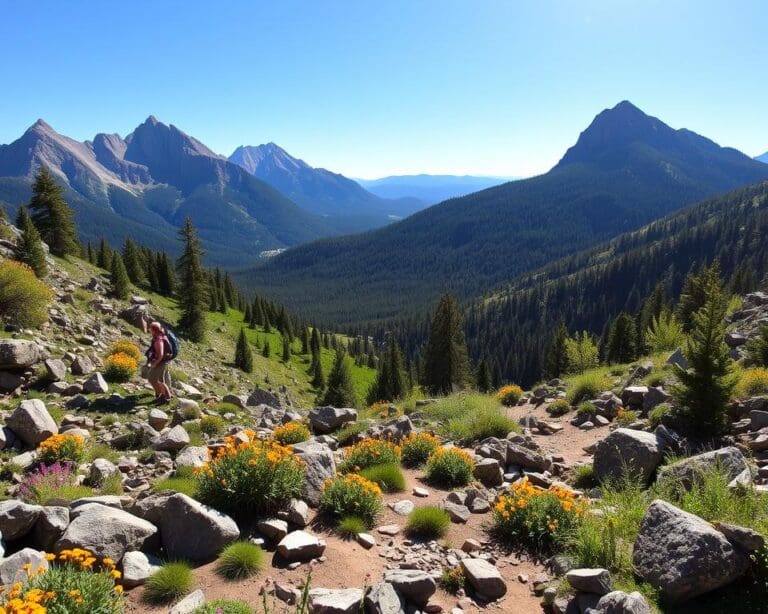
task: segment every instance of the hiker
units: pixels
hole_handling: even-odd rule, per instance
[[[171,400],[172,395],[168,373],[168,363],[172,356],[171,344],[161,324],[154,320],[149,327],[152,337],[150,346],[146,353],[148,364],[147,379],[155,391],[157,405],[166,403]]]

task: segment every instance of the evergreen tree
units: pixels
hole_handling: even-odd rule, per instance
[[[311,372],[312,376],[311,385],[318,390],[321,391],[325,388],[325,377],[324,375],[321,361],[319,359],[312,364]]]
[[[243,315],[243,322],[248,324],[250,323],[252,319],[252,315],[251,308],[250,304],[246,304],[245,309]]]
[[[576,373],[582,373],[599,365],[599,349],[591,335],[586,331],[582,331],[582,334],[576,333],[573,338],[569,337],[566,342],[569,370],[569,372]]]
[[[100,242],[97,257],[97,266],[102,269],[109,271],[111,270],[112,249],[103,237]]]
[[[201,263],[203,252],[196,231],[190,219],[186,218],[180,235],[184,243],[183,251],[177,263],[179,274],[179,302],[182,313],[179,322],[179,326],[193,342],[199,342],[204,339],[206,330],[206,306],[208,299],[208,288],[204,271]]]
[[[558,378],[568,372],[569,365],[567,345],[568,337],[568,332],[564,321],[561,319],[558,324],[547,350],[545,361],[544,372],[545,377],[550,379],[554,378]]]
[[[634,319],[628,314],[622,311],[613,322],[609,334],[605,352],[606,360],[609,364],[624,363],[628,363],[634,360],[637,356],[637,331]]]
[[[342,407],[356,407],[357,401],[353,385],[350,365],[346,353],[343,349],[339,349],[336,353],[333,367],[328,377],[327,388],[321,400],[320,404],[325,406]]]
[[[768,367],[768,323],[763,323],[759,325],[758,334],[756,338],[750,340],[747,345],[748,354],[751,361],[756,365],[762,367]]]
[[[122,259],[129,278],[132,283],[136,285],[141,285],[146,284],[147,280],[146,275],[139,251],[135,244],[127,237],[123,245]]]
[[[321,344],[320,335],[316,326],[312,330],[311,336],[310,347],[313,358],[315,355],[319,356],[321,348]]]
[[[265,335],[263,348],[262,350],[262,354],[265,358],[269,358],[271,355],[271,345],[269,339]]]
[[[87,259],[89,263],[95,265],[96,263],[96,255],[92,244],[89,240],[87,246]]]
[[[735,382],[732,371],[729,350],[724,341],[724,327],[723,322],[727,304],[722,288],[712,284],[704,304],[693,316],[693,324],[684,354],[689,364],[689,369],[682,369],[679,365],[675,365],[675,371],[680,383],[674,390],[674,396],[677,403],[682,409],[686,430],[698,435],[707,437],[718,436],[724,432],[727,422],[727,407]]]
[[[159,293],[169,297],[175,293],[177,282],[176,274],[171,259],[166,252],[162,252],[157,263],[157,274]]]
[[[408,392],[401,351],[394,336],[390,335],[385,352],[380,362],[376,378],[368,392],[366,401],[369,405],[379,401],[394,401],[403,398]]]
[[[14,256],[16,260],[29,266],[38,278],[44,278],[48,272],[45,253],[41,241],[40,235],[33,223],[25,207],[20,207],[17,220],[17,226],[21,232],[21,234],[14,250]]]
[[[269,315],[265,312],[264,319],[264,324],[263,328],[265,333],[271,333],[272,329],[270,320]]]
[[[32,219],[43,240],[47,243],[52,254],[62,257],[69,255],[79,255],[81,251],[77,237],[73,218],[74,214],[63,198],[63,190],[55,181],[53,177],[46,167],[41,167],[37,174],[32,188],[33,195],[28,207],[32,213]]]
[[[242,327],[237,341],[234,362],[235,366],[246,373],[251,373],[253,370],[253,355],[245,333],[245,329]]]
[[[291,341],[285,334],[282,338],[283,351],[282,354],[282,360],[286,363],[290,361],[291,353]]]
[[[492,389],[491,375],[486,360],[482,359],[478,366],[476,374],[476,386],[479,392],[484,393],[489,393]]]
[[[301,354],[305,355],[309,353],[309,349],[310,337],[308,329],[306,326],[302,326],[301,341]]]
[[[694,323],[694,316],[704,305],[711,294],[719,292],[722,286],[720,263],[716,261],[709,267],[702,267],[698,273],[691,272],[686,277],[677,307],[677,318],[686,332],[690,330]]]
[[[440,299],[432,320],[430,331],[430,335],[425,348],[424,361],[423,384],[431,394],[446,394],[466,384],[469,371],[468,356],[461,315],[457,303],[451,295],[446,293]]]
[[[113,296],[120,299],[127,299],[130,293],[130,281],[123,261],[119,253],[113,253],[111,262],[110,282]]]

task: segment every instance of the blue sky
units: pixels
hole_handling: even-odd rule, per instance
[[[221,154],[229,155],[236,146],[274,141],[311,164],[361,178],[416,172],[499,175],[532,175],[551,168],[598,112],[626,98],[674,127],[686,127],[754,156],[768,150],[768,55],[765,47],[768,1],[647,0],[473,1],[435,0],[237,2],[157,1],[103,2],[45,0],[14,2],[0,3],[0,144],[14,140],[40,116],[60,132],[84,141],[98,132],[128,133],[151,113],[193,135]]]

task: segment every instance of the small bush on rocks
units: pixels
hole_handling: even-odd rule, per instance
[[[142,353],[139,347],[133,342],[127,339],[120,339],[111,345],[108,351],[108,356],[115,355],[121,353],[125,354],[134,359],[138,363],[142,358]]]
[[[595,474],[593,464],[586,464],[584,465],[579,465],[573,469],[572,478],[574,486],[578,488],[592,488],[598,486],[598,481]]]
[[[265,565],[265,558],[264,553],[260,546],[251,543],[247,541],[238,541],[226,547],[218,557],[217,566],[217,572],[221,575],[229,579],[241,579],[254,575],[263,569]]]
[[[406,532],[409,536],[430,539],[435,539],[444,535],[447,531],[450,524],[450,517],[447,512],[437,507],[432,506],[416,507],[408,516],[406,527]]]
[[[26,265],[12,260],[5,260],[0,265],[0,317],[6,321],[22,327],[37,328],[48,320],[48,307],[53,298],[53,291],[44,283],[37,278],[33,270]]]
[[[496,396],[502,404],[509,407],[516,405],[522,396],[523,392],[522,388],[517,385],[507,385],[499,389]]]
[[[138,369],[138,364],[137,360],[125,353],[120,352],[109,356],[105,361],[104,376],[107,381],[115,383],[120,383],[129,381],[136,373]]]
[[[598,371],[589,371],[582,374],[572,377],[569,382],[569,387],[567,399],[571,405],[577,405],[586,400],[596,398],[600,392],[608,387],[611,383]]]
[[[420,466],[425,463],[429,457],[440,445],[440,438],[425,432],[420,432],[411,434],[402,441],[401,446],[402,461],[405,466],[412,467]]]
[[[447,592],[451,594],[456,594],[461,590],[465,588],[466,579],[462,565],[451,568],[443,568],[441,574],[439,581],[439,585]]]
[[[440,447],[428,459],[426,470],[427,477],[436,483],[447,487],[464,486],[473,480],[474,459],[469,453],[458,448],[444,448]]]
[[[671,405],[666,403],[662,403],[649,411],[648,418],[650,426],[654,429],[661,424],[664,424],[672,415],[673,409]]]
[[[546,410],[550,415],[554,417],[558,417],[564,415],[570,411],[571,407],[566,399],[557,399],[547,406]]]
[[[360,475],[351,473],[326,480],[322,492],[320,506],[322,510],[337,519],[343,518],[352,515],[361,519],[368,527],[372,526],[375,518],[381,510],[382,506],[381,500],[382,494],[381,488],[376,484],[367,480]]]
[[[744,371],[741,375],[735,390],[735,396],[738,398],[745,398],[759,395],[768,394],[768,369],[764,368],[752,368]]]
[[[349,424],[338,431],[335,436],[340,446],[345,446],[351,444],[359,434],[365,431],[370,425],[365,422],[355,422]]]
[[[589,402],[584,402],[580,403],[577,409],[577,415],[582,418],[589,419],[593,417],[597,412],[596,406]]]
[[[308,428],[304,425],[298,422],[290,422],[274,429],[272,436],[275,440],[284,445],[294,444],[306,441],[312,436]]]
[[[337,531],[343,538],[348,539],[354,538],[357,535],[366,531],[367,529],[366,522],[357,516],[346,516],[340,520],[337,526]]]
[[[194,585],[194,580],[190,566],[183,562],[172,562],[164,565],[147,579],[145,588],[144,597],[148,602],[155,604],[165,604],[170,603],[184,596],[191,591]]]
[[[52,464],[58,461],[69,461],[74,463],[78,463],[83,459],[85,454],[84,445],[84,439],[81,435],[55,434],[40,443],[40,453],[39,458],[42,463],[47,464]]]
[[[383,465],[376,465],[360,471],[360,475],[372,482],[377,483],[384,492],[399,492],[404,490],[406,485],[405,477],[402,472],[399,465],[395,464],[387,464]]]
[[[198,496],[201,501],[221,511],[238,516],[271,512],[278,509],[292,498],[300,496],[304,481],[304,464],[290,449],[276,442],[256,439],[254,431],[243,431],[249,441],[243,442],[233,437],[226,437],[224,446],[218,449],[214,457],[200,468],[195,470],[198,480]]]
[[[201,432],[209,436],[213,436],[223,432],[225,425],[224,421],[220,416],[214,415],[202,417],[200,421],[200,428]]]
[[[401,447],[388,440],[367,438],[362,441],[354,445],[347,449],[342,467],[342,471],[358,471],[375,465],[388,464],[399,464],[401,455]]]
[[[623,408],[619,408],[616,416],[614,422],[618,425],[622,427],[627,427],[637,421],[639,416],[637,411],[629,410]]]

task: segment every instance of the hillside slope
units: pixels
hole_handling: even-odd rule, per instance
[[[303,314],[339,325],[391,318],[427,308],[445,288],[465,299],[482,294],[498,284],[564,256],[640,226],[697,200],[767,178],[768,167],[732,149],[724,148],[687,130],[674,130],[625,101],[599,114],[557,166],[545,175],[506,184],[436,205],[392,226],[362,235],[324,240],[289,251],[240,276],[241,285],[254,287]]]
[[[513,178],[460,175],[438,175],[420,174],[412,175],[391,176],[369,180],[356,180],[364,187],[371,192],[383,198],[391,198],[414,197],[430,205],[438,203],[448,199],[463,196],[513,180]]]

